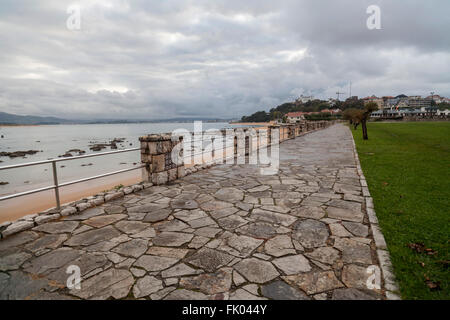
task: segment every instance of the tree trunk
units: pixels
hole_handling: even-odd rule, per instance
[[[360,123],[362,124],[363,140],[368,140],[367,130],[366,121],[364,120]]]

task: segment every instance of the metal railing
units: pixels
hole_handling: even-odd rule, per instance
[[[23,196],[36,193],[53,189],[55,190],[55,197],[57,209],[60,209],[61,205],[60,201],[59,188],[66,186],[91,180],[113,175],[138,169],[145,167],[145,165],[141,165],[136,167],[119,170],[85,178],[62,183],[58,183],[58,177],[56,163],[58,162],[74,160],[107,155],[141,150],[141,148],[130,148],[128,149],[118,150],[78,156],[76,156],[65,158],[58,158],[12,165],[4,166],[0,167],[0,171],[3,170],[12,169],[31,166],[40,165],[51,163],[52,165],[53,185],[22,192],[0,197],[0,201],[6,200]]]

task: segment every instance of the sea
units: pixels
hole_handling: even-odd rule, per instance
[[[87,154],[110,151],[115,150],[108,147],[96,152],[89,149],[92,144],[109,143],[114,139],[123,139],[122,143],[117,143],[117,150],[140,147],[138,137],[153,133],[170,133],[177,129],[194,130],[194,123],[128,123],[126,124],[96,124],[62,125],[14,126],[0,126],[0,152],[8,152],[32,150],[39,150],[36,154],[23,157],[12,158],[5,156],[0,158],[0,167],[8,165],[58,158],[71,149],[81,149]],[[66,182],[140,165],[140,151],[133,151],[111,155],[57,162],[57,169],[59,182]],[[34,166],[24,167],[6,170],[0,170],[0,182],[8,182],[8,184],[0,185],[0,196],[16,193],[53,184],[52,167],[50,163]],[[227,123],[213,122],[202,122],[202,130],[239,127],[239,125],[232,125]],[[79,155],[75,151],[74,156]]]

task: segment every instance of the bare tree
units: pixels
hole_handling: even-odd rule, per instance
[[[363,110],[353,108],[349,108],[349,109],[344,110],[343,115],[343,119],[348,120],[349,120],[350,125],[353,125],[354,130],[356,130],[361,121],[361,111]]]
[[[343,115],[343,119],[348,120],[353,127],[355,131],[360,123],[361,124],[363,136],[363,140],[368,140],[367,127],[367,122],[372,112],[378,110],[378,106],[375,102],[370,102],[365,105],[363,109],[358,109],[352,108],[344,110]]]
[[[367,127],[367,122],[370,117],[371,113],[379,109],[377,104],[373,102],[370,102],[365,105],[363,111],[362,109],[361,123],[362,127],[363,137],[364,140],[368,140]]]

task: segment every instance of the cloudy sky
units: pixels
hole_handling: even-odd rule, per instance
[[[18,114],[51,115],[74,119],[103,118],[154,119],[177,117],[213,117],[236,118],[261,110],[267,110],[302,94],[311,94],[319,98],[336,97],[337,90],[348,96],[348,82],[352,81],[352,93],[361,97],[369,95],[429,95],[430,91],[450,98],[450,1],[446,0],[239,0],[91,0],[87,1],[43,0],[39,1],[1,0],[0,5],[0,110]],[[370,15],[365,12],[369,5],[378,5],[381,10],[381,30],[368,30],[366,23]],[[79,4],[81,21],[80,30],[70,30],[66,22],[71,16],[68,7]]]

